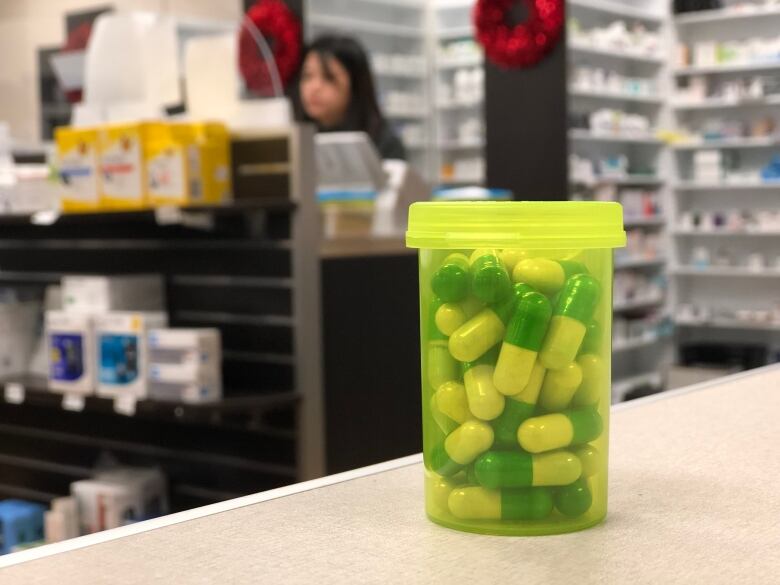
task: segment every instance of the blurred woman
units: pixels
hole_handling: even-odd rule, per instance
[[[298,114],[301,119],[316,123],[319,132],[362,131],[368,134],[383,159],[406,159],[406,153],[404,147],[383,116],[376,98],[375,84],[366,53],[360,44],[350,37],[338,36],[324,36],[315,40],[305,51],[299,86]]]

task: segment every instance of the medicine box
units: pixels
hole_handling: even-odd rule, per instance
[[[94,211],[100,209],[100,174],[98,148],[98,133],[97,129],[62,127],[57,127],[54,133],[57,151],[57,161],[62,188],[60,200],[61,207],[64,212],[75,212]]]
[[[98,395],[105,397],[116,397],[122,395],[131,395],[139,399],[145,398],[147,394],[148,361],[147,348],[148,329],[163,327],[168,323],[166,313],[154,312],[114,312],[103,315],[98,315],[95,319],[98,370]]]
[[[146,169],[147,191],[152,205],[170,204],[181,205],[221,203],[230,197],[229,140],[227,130],[222,124],[214,123],[189,124],[185,123],[172,123],[149,128],[144,158]]]
[[[62,297],[63,309],[69,312],[94,313],[103,313],[113,311],[163,311],[165,304],[163,279],[160,275],[85,276],[74,275],[62,277]]]
[[[149,381],[149,398],[158,401],[191,404],[207,403],[217,401],[222,398],[222,387],[221,383],[218,379],[210,382],[194,383],[174,383]]]
[[[141,511],[140,521],[161,516],[169,513],[169,505],[166,478],[160,470],[151,468],[131,467],[119,467],[112,469],[98,472],[95,476],[95,480],[111,481],[129,487],[134,500],[133,506]]]
[[[103,127],[98,131],[98,147],[101,175],[101,188],[100,201],[102,209],[119,210],[144,209],[149,206],[145,160],[145,150],[151,134],[158,131],[163,122],[145,122],[128,124],[114,124]]]
[[[88,395],[93,393],[96,385],[94,317],[88,314],[59,311],[47,311],[45,315],[45,330],[48,364],[48,388],[55,392]]]
[[[133,487],[107,479],[90,479],[73,482],[70,487],[72,495],[78,503],[80,534],[89,534],[117,527],[136,522],[143,518],[142,502],[133,491]]]
[[[5,500],[0,502],[0,554],[7,554],[17,547],[24,544],[39,541],[44,538],[44,531],[43,527],[45,507],[39,504],[18,500]]]

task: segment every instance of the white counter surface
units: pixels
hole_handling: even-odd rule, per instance
[[[710,383],[631,402],[612,409],[609,512],[606,522],[587,531],[560,536],[519,538],[482,536],[455,532],[429,522],[423,514],[422,471],[419,455],[363,469],[263,493],[108,532],[0,558],[1,585],[74,584],[149,585],[153,583],[186,584],[300,583],[310,585],[365,583],[437,583],[598,584],[681,583],[780,583],[780,366],[770,366]]]

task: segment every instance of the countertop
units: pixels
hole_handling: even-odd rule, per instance
[[[607,521],[595,528],[569,535],[519,538],[483,536],[456,532],[430,523],[423,514],[422,467],[419,455],[275,490],[1,558],[0,583],[32,585],[40,583],[129,585],[159,583],[295,583],[323,585],[333,583],[523,583],[598,584],[619,583],[778,583],[780,575],[780,364],[616,406],[611,419],[610,498]]]

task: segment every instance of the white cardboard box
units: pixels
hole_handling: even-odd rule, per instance
[[[149,329],[163,327],[167,324],[167,314],[158,312],[114,312],[95,316],[95,330],[97,350],[97,394],[104,397],[117,397],[121,395],[130,395],[143,400],[147,395],[148,363],[147,338]]]
[[[190,404],[194,404],[207,403],[217,401],[222,398],[222,388],[220,380],[209,383],[196,384],[159,382],[149,381],[149,398],[153,400]]]
[[[86,276],[72,275],[62,277],[62,294],[63,310],[68,311],[83,312],[96,314],[114,311],[163,311],[165,307],[164,287],[162,277],[154,274],[148,275],[99,276]]]
[[[48,366],[48,386],[51,391],[62,393],[88,395],[94,392],[96,384],[94,317],[88,314],[72,313],[61,311],[47,311],[45,317],[45,331]]]

